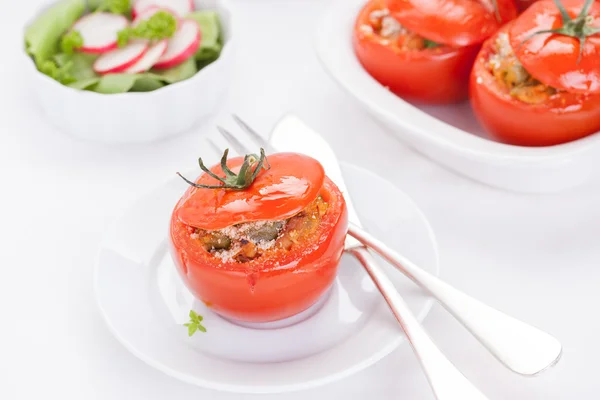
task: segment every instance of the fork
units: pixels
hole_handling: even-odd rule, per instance
[[[356,237],[369,248],[383,255],[386,260],[428,292],[444,307],[493,355],[503,364],[512,371],[525,376],[533,376],[551,367],[559,361],[562,353],[562,345],[554,337],[534,327],[501,312],[469,296],[444,282],[437,277],[421,269],[405,257],[395,252],[367,233],[350,223],[349,234]],[[334,152],[325,140],[296,117],[288,115],[278,123],[271,136],[271,140],[279,150],[292,150],[309,154],[323,163],[327,173],[338,185],[345,195],[350,215],[350,221],[359,221],[345,185],[342,172]],[[265,143],[264,139],[238,118],[238,122],[257,143]],[[274,147],[270,146],[267,151],[274,152]]]
[[[423,328],[382,268],[378,265],[366,246],[350,235],[347,235],[344,250],[359,260],[381,293],[403,330],[421,364],[430,385],[435,395],[438,400],[486,400],[487,398],[446,358]],[[239,117],[233,116],[236,122],[257,144],[271,154],[277,151],[244,122]],[[240,155],[252,153],[245,145],[229,132],[221,127],[216,127],[232,148]],[[348,205],[350,220],[354,220],[353,231],[363,232],[358,226],[359,222],[356,212]],[[210,144],[221,154],[220,148],[209,138]]]

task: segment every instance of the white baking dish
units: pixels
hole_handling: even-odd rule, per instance
[[[556,192],[582,184],[597,172],[600,158],[600,132],[570,143],[547,147],[523,147],[504,144],[488,138],[473,116],[468,103],[450,106],[415,106],[392,94],[372,78],[361,66],[354,54],[351,38],[354,21],[366,0],[335,0],[323,15],[318,24],[315,41],[317,55],[327,72],[375,118],[402,140],[433,160],[451,169],[478,181],[508,190],[533,193]]]
[[[74,89],[63,85],[38,71],[33,60],[22,50],[27,81],[43,112],[52,125],[66,133],[87,140],[108,143],[138,143],[155,141],[187,131],[204,118],[216,111],[226,92],[232,77],[234,62],[234,30],[233,13],[227,0],[195,0],[196,9],[210,9],[218,12],[223,27],[224,45],[220,57],[215,61],[188,79],[151,92],[111,94],[104,94]],[[51,1],[44,4],[31,19],[30,23],[55,1]]]

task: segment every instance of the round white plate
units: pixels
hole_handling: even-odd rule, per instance
[[[175,378],[204,387],[235,392],[253,393],[282,392],[309,388],[342,378],[373,364],[396,348],[404,339],[403,333],[368,276],[357,262],[349,256],[344,256],[335,283],[310,316],[293,325],[271,329],[252,329],[229,322],[210,311],[204,304],[195,300],[182,283],[168,254],[166,242],[171,211],[187,185],[178,178],[174,178],[138,201],[106,233],[97,261],[94,280],[95,292],[99,308],[111,331],[124,346],[145,362]],[[385,180],[363,169],[342,163],[344,178],[362,223],[372,233],[428,271],[438,274],[438,254],[433,232],[424,216],[410,198]],[[387,270],[413,311],[422,321],[431,308],[432,300],[401,274],[388,266]],[[188,337],[184,324],[191,308],[203,316],[207,332]]]

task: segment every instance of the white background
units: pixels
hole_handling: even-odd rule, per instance
[[[443,279],[488,303],[555,334],[564,344],[564,357],[557,367],[536,378],[527,379],[512,374],[499,365],[440,307],[436,305],[424,324],[444,352],[492,399],[597,399],[600,385],[596,360],[600,355],[600,328],[595,307],[600,301],[600,180],[561,195],[519,195],[496,190],[454,175],[405,147],[375,123],[323,73],[311,49],[312,31],[318,15],[327,0],[233,0],[240,13],[238,65],[231,93],[216,121],[232,127],[226,113],[234,111],[266,133],[284,112],[293,111],[326,137],[343,160],[360,164],[386,177],[414,198],[429,218],[439,240]],[[338,383],[308,391],[277,396],[243,396],[203,390],[177,381],[150,368],[130,354],[109,334],[95,307],[91,282],[93,263],[104,226],[126,206],[180,169],[194,167],[196,156],[212,151],[205,146],[205,135],[215,135],[212,121],[183,136],[155,144],[113,147],[77,141],[49,127],[26,89],[17,55],[22,43],[21,26],[35,8],[37,1],[1,1],[0,110],[0,399],[178,399],[251,400],[276,397],[283,400],[318,399],[433,399],[426,382],[407,344],[373,367]]]

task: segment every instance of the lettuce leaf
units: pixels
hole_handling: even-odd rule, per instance
[[[134,85],[136,81],[141,75],[121,73],[116,74],[108,74],[101,77],[97,84],[92,90],[99,93],[107,94],[111,94],[122,93],[128,92]]]
[[[75,89],[84,90],[93,90],[95,89],[95,85],[100,81],[100,77],[93,77],[85,79],[84,79],[73,82],[67,85],[68,86]]]
[[[163,70],[152,70],[150,75],[154,76],[163,81],[170,84],[178,82],[183,80],[188,79],[195,75],[198,70],[195,61],[193,57],[189,58],[189,59],[175,67]]]
[[[38,67],[58,52],[58,46],[61,37],[71,26],[71,25],[83,15],[86,5],[85,0],[62,0],[49,8],[38,17],[32,24],[28,26],[25,32],[25,48],[27,52],[34,60]]]
[[[87,0],[87,3],[89,10],[93,12],[97,10],[104,2],[104,0]]]
[[[122,73],[114,74],[108,74],[101,77],[95,82],[92,80],[86,83],[86,88],[102,94],[112,94],[123,93],[131,91],[140,92],[145,92],[158,89],[166,85],[178,82],[194,76],[197,71],[195,59],[191,58],[183,63],[175,67],[169,69],[145,73],[133,74]],[[77,82],[68,86],[76,87]]]
[[[104,11],[129,16],[133,4],[133,0],[87,0],[88,7],[91,12],[100,11]]]
[[[93,78],[98,76],[93,69],[93,64],[97,57],[96,55],[80,53],[76,53],[71,55],[63,53],[58,53],[53,58],[59,67],[61,67],[70,62],[72,63],[70,71],[71,75],[77,80],[83,80]]]
[[[153,76],[149,76],[145,74],[145,75],[138,78],[135,82],[130,91],[135,92],[146,92],[155,90],[164,87],[165,83]]]
[[[193,19],[199,24],[202,36],[200,45],[195,55],[196,60],[210,60],[212,61],[218,58],[222,49],[221,26],[218,14],[213,11],[198,11],[188,14],[186,18]]]

